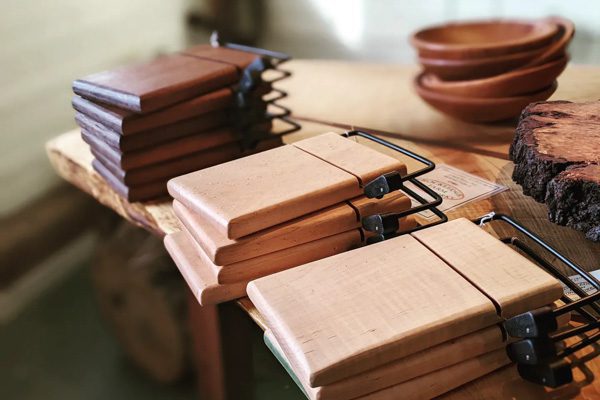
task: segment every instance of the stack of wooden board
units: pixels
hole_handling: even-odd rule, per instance
[[[183,230],[165,237],[166,247],[201,304],[213,304],[245,296],[247,283],[251,280],[352,249],[365,243],[365,233],[361,228],[361,219],[368,215],[402,211],[410,208],[410,199],[398,191],[382,199],[368,199],[362,195],[364,184],[381,175],[393,171],[406,172],[404,164],[398,160],[338,134],[328,133],[175,178],[168,182],[168,190],[174,199],[174,209],[183,226]],[[406,219],[401,222],[401,230],[414,226],[414,220]]]
[[[257,54],[228,48],[202,45],[174,54],[166,55],[145,63],[130,65],[91,75],[73,82],[75,95],[72,104],[76,112],[75,120],[81,128],[83,138],[90,146],[94,156],[93,167],[117,192],[130,201],[148,200],[167,195],[166,182],[173,177],[234,159],[246,153],[280,145],[279,138],[268,134],[272,128],[264,98],[271,92],[271,85],[261,78],[262,71],[268,67],[268,62]]]
[[[557,280],[522,256],[466,219],[459,219],[450,222],[317,261],[250,282],[248,286],[248,295],[269,325],[265,340],[294,377],[310,399],[422,399],[435,397],[509,363],[504,347],[505,338],[500,325],[503,319],[556,301],[562,294],[562,287]]]

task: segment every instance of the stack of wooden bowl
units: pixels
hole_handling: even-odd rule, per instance
[[[472,122],[489,122],[509,119],[518,116],[523,108],[531,102],[547,100],[557,88],[556,78],[564,69],[568,61],[566,50],[574,34],[574,26],[572,22],[563,18],[553,17],[537,21],[514,20],[498,20],[449,24],[426,28],[415,33],[411,39],[412,45],[417,49],[419,61],[424,69],[415,79],[415,87],[419,95],[434,108],[457,118]]]

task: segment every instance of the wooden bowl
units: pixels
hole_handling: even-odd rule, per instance
[[[426,72],[432,73],[445,80],[463,80],[481,78],[497,75],[520,67],[541,56],[545,52],[546,48],[542,48],[502,56],[477,59],[454,60],[438,59],[419,57],[419,61]]]
[[[513,71],[503,74],[487,78],[462,81],[444,81],[432,74],[424,74],[421,83],[424,88],[439,93],[443,93],[456,96],[486,98],[495,98],[517,96],[537,92],[550,86],[563,71],[567,65],[568,57],[564,56],[557,60],[538,66]]]
[[[480,98],[456,96],[438,92],[428,89],[422,85],[423,73],[415,78],[414,85],[417,92],[421,98],[433,107],[442,112],[462,120],[470,122],[491,122],[505,120],[516,117],[520,114],[524,107],[533,102],[546,100],[553,94],[557,87],[557,81],[553,82],[550,86],[537,92],[519,96],[496,98]]]
[[[575,34],[575,26],[573,22],[565,18],[559,17],[552,17],[547,19],[558,26],[559,30],[555,37],[554,41],[550,45],[546,47],[542,54],[527,63],[524,67],[527,67],[541,65],[551,60],[555,59],[566,52],[566,49]]]
[[[521,20],[490,20],[461,23],[453,23],[426,28],[415,33],[411,38],[411,43],[417,50],[420,57],[431,59],[459,60],[495,57],[540,48],[550,44],[558,30],[558,26],[550,20],[537,20],[533,21]]]

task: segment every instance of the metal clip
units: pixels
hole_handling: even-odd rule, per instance
[[[520,376],[529,381],[551,387],[557,387],[572,381],[571,364],[564,359],[585,347],[595,344],[600,338],[600,331],[587,335],[590,331],[600,329],[600,307],[597,303],[600,299],[600,282],[592,275],[566,257],[518,222],[503,214],[492,212],[472,221],[481,226],[492,221],[503,221],[527,236],[532,241],[576,272],[597,291],[589,295],[565,274],[526,244],[516,237],[502,238],[503,242],[514,246],[522,251],[540,266],[581,297],[577,300],[573,300],[564,294],[561,299],[566,305],[553,309],[548,306],[517,315],[504,321],[502,325],[508,335],[523,339],[507,345],[507,353],[511,359],[517,363]],[[558,328],[557,316],[573,311],[575,311],[589,323],[558,333],[554,333]],[[580,335],[584,338],[578,342],[566,347],[562,344],[564,340]],[[595,314],[586,309],[590,308]]]
[[[365,217],[361,220],[363,230],[377,234],[368,238],[367,243],[374,243],[404,234],[416,231],[446,222],[449,218],[436,207],[444,201],[440,195],[415,178],[434,169],[435,163],[409,150],[361,130],[345,131],[342,135],[349,138],[355,136],[364,138],[414,159],[426,165],[424,168],[404,176],[397,172],[393,172],[382,175],[364,186],[363,190],[366,197],[371,198],[380,198],[393,191],[400,190],[417,201],[420,205],[395,213],[377,214]],[[438,217],[437,221],[424,225],[420,225],[407,231],[399,232],[399,219],[425,211],[430,211]],[[409,181],[434,200],[429,201],[402,183]]]
[[[272,87],[273,83],[291,76],[289,71],[281,69],[280,65],[292,58],[287,54],[254,47],[231,43],[221,43],[217,31],[213,31],[210,38],[210,44],[214,47],[223,47],[255,54],[260,56],[244,69],[235,90],[235,98],[236,106],[231,114],[232,123],[240,138],[239,142],[243,149],[253,149],[262,140],[268,137],[285,135],[299,130],[302,126],[288,118],[291,113],[289,109],[277,103],[289,95],[284,91]],[[271,91],[277,95],[261,102],[265,107],[254,107],[255,100],[253,96],[256,89],[262,83],[271,86]],[[269,133],[258,128],[262,123],[271,122],[276,119],[285,123],[289,128],[273,133]],[[272,70],[278,73],[276,77],[269,80],[263,80],[263,73],[267,70]],[[269,111],[270,106],[281,111],[277,113]]]

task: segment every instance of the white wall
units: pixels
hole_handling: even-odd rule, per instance
[[[188,3],[202,6],[203,0],[3,0],[0,5],[0,188],[0,216],[21,205],[58,181],[45,157],[43,146],[45,140],[74,126],[70,98],[70,83],[75,78],[120,64],[149,57],[159,52],[173,51],[185,46],[184,16]],[[311,0],[265,0],[269,17],[263,46],[288,52],[296,57],[341,58],[372,61],[413,62],[414,54],[408,43],[409,34],[422,26],[452,19],[491,17],[539,17],[555,14],[563,15],[575,21],[578,30],[572,49],[573,61],[580,63],[600,63],[600,0]],[[203,40],[203,34],[194,38]]]
[[[185,0],[3,0],[0,4],[0,214],[6,214],[55,183],[58,179],[51,170],[44,153],[44,141],[74,126],[73,112],[70,106],[70,83],[75,78],[120,64],[152,56],[158,52],[171,51],[182,47],[185,38],[183,20]]]
[[[423,26],[450,20],[476,18],[507,17],[534,18],[552,15],[560,15],[571,19],[575,22],[577,30],[576,37],[571,47],[573,61],[579,63],[600,63],[600,1],[596,0],[367,0],[306,0],[300,1],[278,0],[267,0],[271,16],[264,45],[288,52],[297,57],[344,58],[411,63],[414,59],[414,54],[408,43],[409,35]]]

